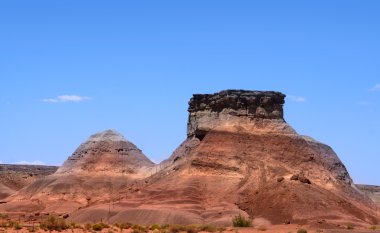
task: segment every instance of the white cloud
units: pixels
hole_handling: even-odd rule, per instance
[[[46,165],[46,164],[40,161],[31,161],[33,162],[25,161],[18,161],[20,162],[16,162],[13,164],[24,165]]]
[[[301,96],[288,95],[287,97],[290,101],[295,102],[306,102],[306,98]]]
[[[380,91],[380,84],[376,84],[373,88],[369,89],[369,91]]]
[[[91,97],[75,95],[61,95],[54,98],[43,99],[43,102],[52,103],[72,102],[81,102],[86,100],[90,100],[91,98]]]

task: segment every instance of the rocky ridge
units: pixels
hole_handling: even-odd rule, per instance
[[[56,166],[29,165],[1,164],[0,165],[0,199],[4,198],[13,194],[17,191],[26,186],[36,181],[36,180],[52,174],[59,168]]]
[[[354,185],[345,167],[332,148],[309,137],[300,135],[284,120],[283,107],[285,95],[278,92],[270,92],[235,90],[228,90],[213,94],[197,94],[190,100],[187,138],[173,153],[168,159],[157,165],[149,161],[136,146],[129,142],[117,132],[107,131],[93,135],[76,150],[56,173],[35,182],[6,200],[8,203],[0,205],[0,211],[54,211],[70,213],[69,219],[81,222],[95,222],[105,220],[111,223],[128,221],[141,224],[194,224],[205,223],[217,225],[230,225],[232,217],[240,213],[254,219],[261,219],[270,224],[291,223],[322,223],[327,226],[350,223],[361,224],[378,224],[380,220],[380,212],[374,203]]]
[[[379,206],[380,206],[380,186],[373,185],[369,185],[357,184],[355,185],[363,192],[367,195]]]

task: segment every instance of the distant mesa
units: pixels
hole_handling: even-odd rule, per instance
[[[65,213],[69,213],[69,220],[85,223],[104,221],[111,223],[129,222],[141,224],[208,224],[230,226],[232,217],[240,213],[253,219],[260,219],[271,224],[295,223],[300,224],[318,224],[322,219],[325,226],[334,227],[343,222],[350,222],[358,225],[379,224],[380,220],[379,207],[367,196],[379,189],[373,187],[355,186],[345,167],[332,148],[309,137],[300,135],[284,120],[283,108],[285,95],[279,92],[266,91],[226,90],[212,94],[196,94],[189,100],[187,131],[187,137],[168,159],[156,165],[147,158],[137,146],[127,140],[119,133],[113,130],[107,130],[93,135],[76,150],[56,173],[39,179],[5,199],[6,204],[0,204],[0,212],[24,211],[29,213],[39,211]],[[379,196],[371,195],[373,200]]]
[[[30,165],[24,165],[4,164],[0,164],[0,200],[9,196],[15,193],[19,190],[29,185],[39,179],[52,174],[55,173],[58,167],[54,166]]]

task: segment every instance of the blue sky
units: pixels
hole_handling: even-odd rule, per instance
[[[154,161],[159,161],[167,157],[186,138],[187,102],[193,93],[210,93],[230,88],[281,91],[289,96],[285,105],[285,118],[299,133],[311,136],[333,147],[347,167],[355,182],[380,185],[379,165],[380,111],[380,24],[380,1],[93,1],[15,1],[0,1],[0,142],[0,162],[11,163],[40,161],[46,164],[61,164],[90,135],[98,131],[110,128],[120,131]]]

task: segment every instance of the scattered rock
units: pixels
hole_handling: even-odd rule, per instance
[[[291,180],[298,180],[299,179],[299,175],[292,175],[290,179]]]
[[[301,183],[311,184],[311,181],[305,177],[303,176],[299,176],[298,179]]]
[[[284,177],[278,177],[277,180],[277,182],[282,182],[284,179]]]

